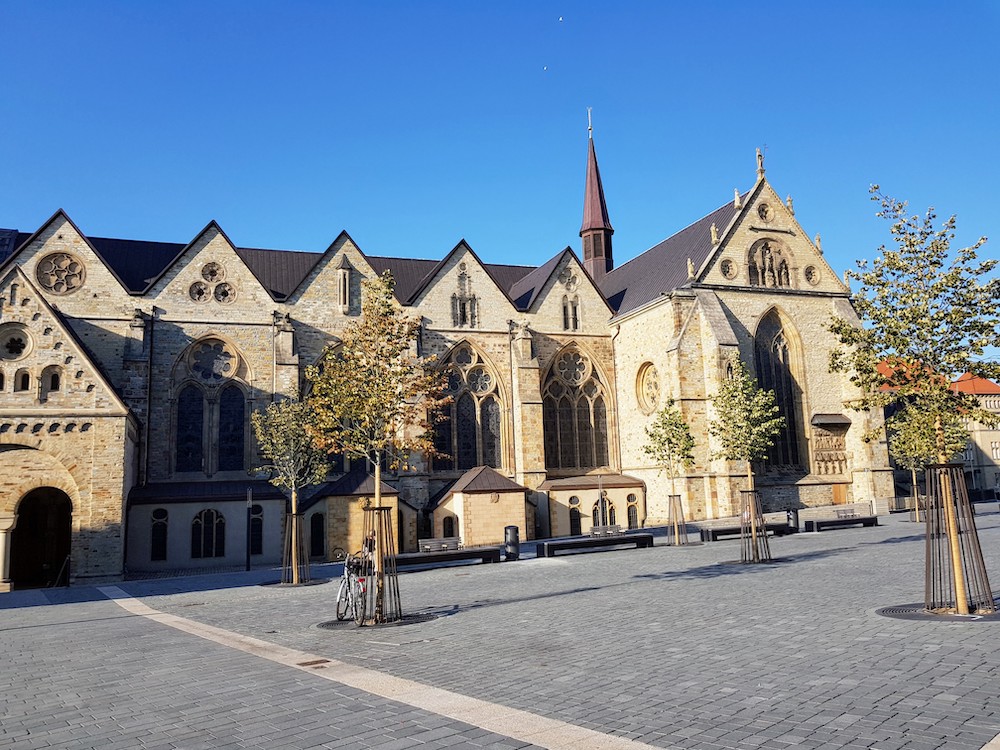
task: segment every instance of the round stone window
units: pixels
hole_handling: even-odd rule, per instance
[[[649,414],[656,410],[659,404],[660,396],[660,388],[658,372],[655,366],[648,361],[642,365],[639,370],[636,383],[637,394],[637,400],[640,408],[644,413]]]
[[[84,284],[86,272],[84,264],[80,259],[69,253],[60,252],[47,255],[38,262],[35,273],[38,283],[47,291],[53,294],[60,295],[68,294],[76,291]]]
[[[211,383],[219,382],[234,376],[239,366],[239,358],[235,351],[226,343],[218,339],[208,339],[195,345],[191,350],[188,356],[188,364],[192,374],[204,381]]]
[[[205,302],[211,299],[212,295],[208,285],[199,281],[191,285],[189,292],[191,299],[197,302]]]
[[[820,280],[820,275],[818,270],[815,266],[809,265],[804,270],[804,277],[808,283],[814,286],[818,284]]]
[[[724,277],[728,279],[733,279],[736,275],[736,265],[731,259],[724,259],[720,265],[720,269]]]
[[[214,298],[219,302],[225,304],[233,302],[236,297],[236,290],[232,285],[226,282],[224,282],[217,285],[214,290]]]
[[[774,218],[774,210],[766,203],[761,203],[757,209],[758,216],[762,221],[769,222]]]
[[[10,361],[16,361],[24,358],[30,353],[33,347],[33,342],[29,333],[19,325],[10,325],[0,328],[0,359]]]
[[[223,281],[225,277],[224,269],[218,263],[210,262],[205,265],[202,269],[202,278],[209,283],[214,283]]]

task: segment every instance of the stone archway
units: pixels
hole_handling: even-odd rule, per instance
[[[10,535],[10,581],[13,588],[36,588],[60,584],[67,585],[69,581],[68,559],[71,551],[72,525],[72,503],[68,495],[60,489],[49,487],[40,487],[27,493],[18,504],[15,524]]]

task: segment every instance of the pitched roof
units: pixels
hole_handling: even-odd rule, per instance
[[[97,250],[99,255],[120,279],[131,294],[142,294],[154,279],[160,275],[187,245],[180,243],[157,242],[93,237],[87,237],[91,244]]]
[[[236,252],[255,276],[274,299],[280,301],[286,299],[301,283],[309,274],[322,257],[322,253],[298,251],[236,248]]]
[[[257,500],[272,500],[287,498],[278,488],[267,481],[246,479],[247,480],[163,482],[134,487],[127,498],[130,505],[171,504],[194,502],[203,502],[246,501],[247,491],[252,490],[252,499]]]
[[[0,264],[16,250],[31,235],[19,232],[15,229],[0,229]]]
[[[987,395],[1000,394],[1000,386],[992,381],[982,377],[976,376],[971,373],[966,373],[951,384],[951,389],[958,392],[967,393],[977,395]]]
[[[645,487],[644,482],[637,478],[622,474],[589,474],[587,475],[550,480],[546,480],[539,485],[538,490],[547,490],[560,489],[564,490],[573,489],[621,488],[636,487]]]
[[[587,169],[586,176],[583,220],[580,232],[581,236],[588,230],[607,230],[614,231],[610,222],[592,136],[589,140]]]
[[[720,233],[728,226],[739,210],[731,201],[724,205],[619,267],[608,272],[600,282],[600,287],[610,306],[619,315],[635,309],[686,284],[688,280],[687,260],[690,258],[696,268],[700,268],[713,250],[710,228],[712,224],[716,225]],[[743,196],[743,204],[746,205],[747,192]]]
[[[545,284],[554,272],[565,255],[568,253],[576,257],[568,247],[542,265],[530,271],[515,282],[509,289],[509,295],[517,309],[521,311],[527,311],[537,298]]]
[[[427,510],[432,511],[442,503],[456,493],[467,493],[471,494],[509,492],[527,492],[528,488],[522,486],[498,473],[495,469],[485,466],[478,466],[467,471],[457,480],[438,491],[429,501]]]

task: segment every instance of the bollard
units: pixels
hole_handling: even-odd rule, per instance
[[[506,561],[516,561],[519,557],[519,527],[515,525],[510,525],[505,527],[505,536],[504,549]]]

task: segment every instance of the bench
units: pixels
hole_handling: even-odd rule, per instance
[[[438,563],[471,560],[478,560],[484,563],[499,563],[501,558],[501,547],[469,547],[458,549],[448,549],[433,551],[423,551],[408,553],[400,553],[395,556],[396,566],[427,565]]]
[[[742,527],[739,525],[727,525],[725,526],[706,526],[699,529],[702,542],[711,542],[718,541],[720,536],[738,536],[742,534]],[[773,535],[778,536],[793,533],[793,529],[789,526],[787,522],[772,522],[763,524],[765,533],[769,532]]]
[[[624,534],[620,525],[611,525],[609,526],[595,526],[591,528],[590,534],[592,537],[615,536],[619,536]]]
[[[869,515],[862,515],[856,511],[848,510],[837,510],[834,517],[830,518],[820,518],[805,521],[805,532],[819,532],[826,528],[838,528],[856,525],[860,524],[864,527],[873,526],[878,526],[878,521],[877,516]]]
[[[461,549],[461,537],[448,537],[446,538],[430,538],[418,540],[419,551],[423,552],[442,551],[451,551]]]
[[[558,550],[576,550],[629,545],[635,545],[636,549],[654,546],[652,533],[635,533],[604,536],[579,537],[548,540],[537,543],[536,548],[536,557],[553,557]]]

